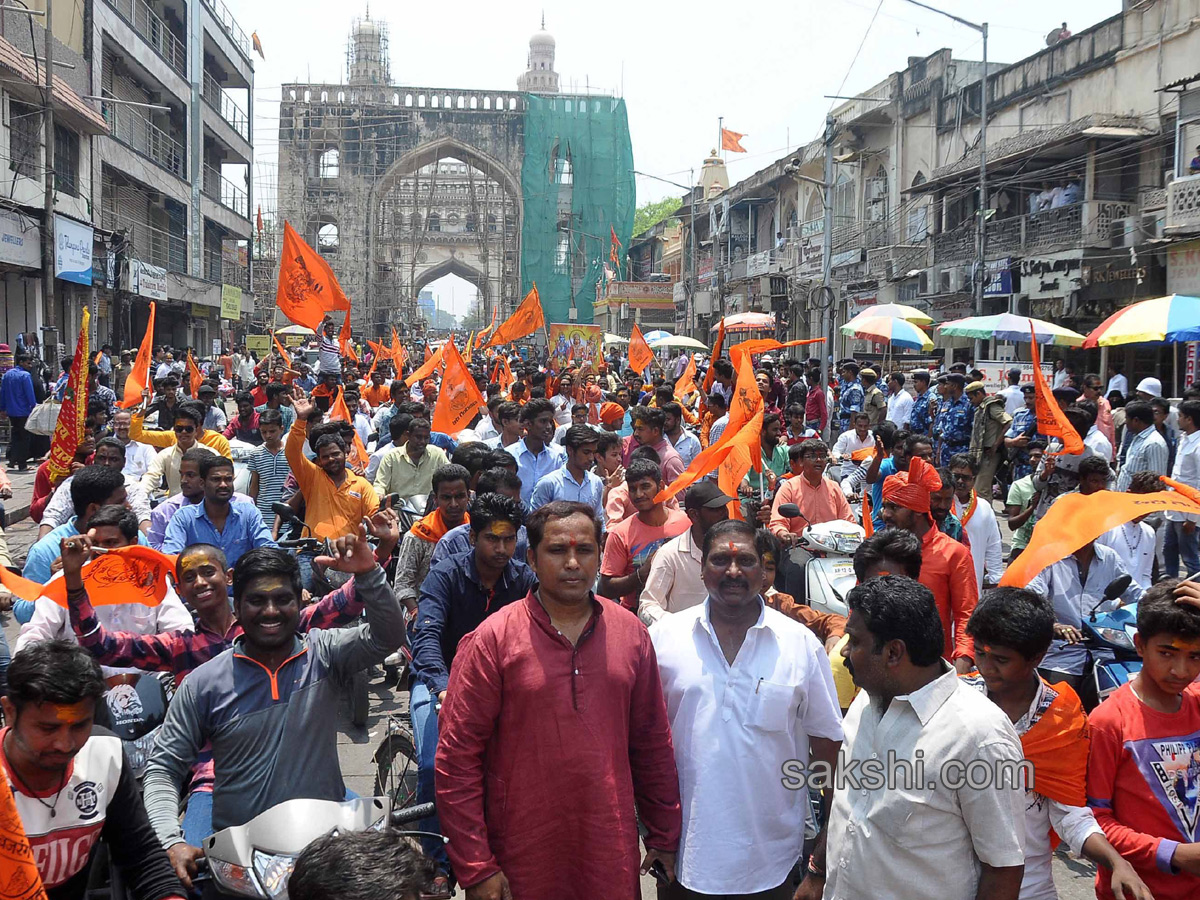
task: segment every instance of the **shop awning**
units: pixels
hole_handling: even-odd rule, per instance
[[[20,100],[39,105],[43,101],[44,64],[35,65],[33,59],[28,59],[10,42],[0,36],[0,70],[17,78],[5,78],[5,89]],[[107,123],[101,114],[90,106],[62,77],[55,75],[53,81],[54,113],[70,128],[83,134],[106,134],[109,130]]]

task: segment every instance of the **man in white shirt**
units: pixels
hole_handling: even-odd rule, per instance
[[[1131,867],[1108,841],[1089,807],[1079,803],[1085,797],[1089,723],[1078,696],[1062,683],[1050,685],[1036,670],[1053,638],[1054,616],[1045,599],[1025,589],[1004,588],[992,591],[979,602],[966,628],[975,643],[978,674],[963,677],[1006,714],[1023,741],[1023,751],[1035,777],[1025,790],[1025,858],[1019,900],[1057,900],[1051,864],[1055,834],[1076,854],[1112,870],[1114,897],[1150,897],[1150,893]]]
[[[123,470],[123,474],[139,479],[143,477],[153,462],[158,449],[144,443],[132,441],[129,436],[132,414],[126,410],[118,410],[112,418],[113,436],[125,446],[125,464]]]
[[[992,504],[988,499],[979,496],[974,486],[978,468],[967,454],[957,454],[950,460],[950,469],[953,479],[953,513],[960,521],[966,533],[975,569],[978,589],[982,592],[985,583],[990,586],[998,583],[1005,569],[1001,536]]]
[[[906,577],[890,575],[865,581],[849,592],[848,640],[842,652],[860,690],[845,718],[840,783],[835,785],[826,845],[817,842],[806,878],[824,882],[824,897],[905,900],[916,896],[950,900],[1017,897],[1022,878],[1025,850],[1024,791],[1019,768],[1024,755],[1017,733],[1005,715],[942,661],[945,638],[931,590]],[[992,776],[982,788],[972,788],[953,773],[985,767]],[[860,769],[864,764],[886,774],[886,780],[868,781]],[[916,759],[924,766],[919,774],[912,770]],[[817,897],[818,890],[807,890],[806,897]]]
[[[556,426],[571,425],[571,409],[574,403],[572,395],[574,387],[574,376],[568,372],[561,376],[559,383],[559,392],[550,398],[553,407]]]
[[[873,449],[875,445],[875,438],[869,427],[869,416],[864,412],[855,412],[852,417],[852,428],[842,433],[835,442],[832,453],[833,462],[840,462],[848,458],[855,452],[861,450]]]
[[[1165,531],[1163,552],[1164,562],[1164,578],[1174,578],[1178,572],[1181,557],[1187,575],[1191,576],[1200,570],[1200,554],[1197,537],[1197,517],[1169,510],[1165,515]],[[1176,445],[1175,460],[1171,475],[1172,479],[1196,489],[1200,489],[1200,401],[1186,399],[1178,407],[1178,420],[1180,435]]]
[[[898,372],[893,372],[887,380],[888,390],[886,419],[896,425],[898,429],[906,429],[913,404],[913,396],[904,388],[905,382],[905,374]]]
[[[668,613],[676,613],[702,603],[707,593],[701,575],[702,548],[704,536],[711,527],[728,519],[728,504],[734,500],[722,492],[714,481],[702,481],[684,493],[684,511],[692,523],[689,529],[661,546],[654,556],[646,583],[640,596],[638,614],[646,625],[652,625]]]
[[[1010,368],[1006,374],[1008,385],[996,393],[1005,399],[1005,412],[1011,416],[1025,407],[1024,396],[1020,383],[1022,372],[1020,368]]]
[[[1109,379],[1105,391],[1106,397],[1115,391],[1120,393],[1123,397],[1127,395],[1128,391],[1128,381],[1126,377],[1122,372],[1120,366],[1112,365],[1108,366]]]
[[[809,803],[809,790],[781,781],[780,772],[834,769],[842,735],[839,709],[828,659],[818,639],[806,627],[763,604],[763,570],[752,525],[741,520],[716,524],[705,536],[702,554],[703,581],[709,595],[703,603],[658,621],[651,630],[672,732],[684,820],[674,873],[687,898],[703,895],[774,898],[791,898],[790,872],[802,854]]]
[[[127,505],[137,517],[140,531],[144,534],[150,530],[151,510],[149,500],[138,479],[125,472],[125,449],[115,437],[98,440],[92,464],[121,470],[125,480]],[[67,523],[75,514],[71,492],[74,475],[63,481],[56,489],[51,499],[44,509],[38,535],[39,539],[55,528]]]

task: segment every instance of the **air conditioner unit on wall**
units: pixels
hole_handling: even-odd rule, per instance
[[[939,275],[939,293],[956,293],[960,291],[962,286],[962,271],[961,267],[947,267],[940,270]]]
[[[918,296],[927,296],[930,292],[929,288],[930,284],[930,270],[922,270],[918,278]]]
[[[1162,212],[1143,214],[1141,218],[1140,235],[1143,240],[1160,239],[1164,236],[1163,228],[1164,228],[1165,217]]]
[[[1140,233],[1141,222],[1138,217],[1125,217],[1118,219],[1114,219],[1110,224],[1110,246],[1114,248],[1130,247],[1136,245],[1141,238]]]

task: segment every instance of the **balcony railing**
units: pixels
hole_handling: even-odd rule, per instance
[[[173,69],[183,77],[187,77],[187,56],[185,44],[170,31],[163,19],[156,14],[144,0],[105,0],[151,47]]]
[[[248,116],[232,99],[209,72],[205,70],[203,74],[202,93],[204,101],[215,111],[245,140],[249,141]]]
[[[1168,187],[1168,203],[1165,229],[1177,233],[1191,233],[1200,232],[1200,175],[1176,178]]]
[[[1137,204],[1126,201],[1094,200],[1042,212],[989,222],[987,228],[987,252],[989,257],[1051,251],[1076,246],[1110,246],[1113,222],[1136,214]],[[976,231],[975,222],[934,236],[935,261],[946,262],[972,259],[976,252]]]
[[[232,285],[240,287],[244,290],[249,290],[249,268],[226,259],[220,248],[209,248],[204,251],[204,274],[205,280],[215,283]]]
[[[227,34],[248,62],[252,51],[252,44],[250,40],[234,18],[232,14],[221,0],[203,0],[204,6],[208,7]]]
[[[179,274],[187,274],[187,240],[182,233],[175,234],[155,227],[142,220],[130,217],[110,208],[104,208],[101,213],[100,223],[103,228],[110,231],[124,230],[130,241],[128,256]]]
[[[248,197],[246,191],[240,188],[222,175],[220,171],[213,166],[205,165],[203,169],[203,182],[202,191],[204,195],[230,209],[244,218],[248,218]]]
[[[177,177],[183,178],[186,155],[184,146],[167,132],[153,123],[142,111],[132,105],[102,102],[102,114],[109,126],[109,133],[120,142],[150,159]]]

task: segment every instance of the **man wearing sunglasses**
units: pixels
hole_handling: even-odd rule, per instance
[[[176,411],[173,428],[171,432],[143,430],[141,415],[134,415],[130,429],[131,439],[164,448],[158,453],[142,480],[142,487],[149,494],[159,491],[165,486],[169,497],[180,491],[180,464],[183,454],[194,447],[201,445],[219,455],[233,458],[227,439],[217,432],[205,430],[202,425],[205,413],[203,406],[194,400],[180,404]]]

